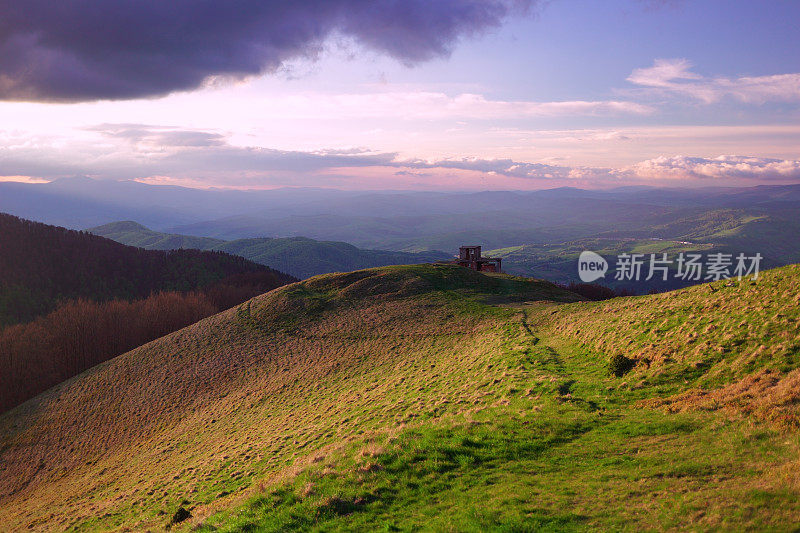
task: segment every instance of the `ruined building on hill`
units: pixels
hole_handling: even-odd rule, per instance
[[[460,265],[477,271],[490,272],[501,272],[501,258],[481,257],[481,246],[461,246],[459,250],[459,257],[454,262]]]

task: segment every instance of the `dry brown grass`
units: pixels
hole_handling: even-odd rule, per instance
[[[800,430],[800,369],[784,374],[767,369],[748,376],[738,381],[718,389],[707,390],[695,389],[667,398],[658,398],[640,402],[643,407],[662,407],[671,412],[679,412],[689,410],[722,410],[732,415],[745,415],[768,421],[785,429]]]

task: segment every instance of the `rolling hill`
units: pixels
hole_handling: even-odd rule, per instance
[[[131,221],[119,221],[88,229],[87,232],[104,237],[129,246],[133,246],[151,250],[163,250],[190,249],[209,250],[226,243],[224,240],[205,237],[199,237],[184,235],[162,233],[154,231],[138,223]]]
[[[193,248],[220,251],[239,256],[302,279],[323,273],[342,272],[378,266],[425,263],[452,258],[444,252],[432,251],[416,253],[361,249],[344,242],[318,241],[303,237],[271,238],[252,238],[227,241],[212,238],[155,232],[135,222],[128,221],[113,223],[90,229],[91,233],[105,237],[127,245],[157,250],[169,250],[183,248]]]
[[[589,303],[547,282],[474,272],[449,265],[416,265],[320,276],[275,290],[103,363],[0,416],[0,522],[12,529],[260,531],[321,530],[457,530],[461,531],[731,529],[795,530],[800,523],[798,371],[798,265],[765,272],[759,279],[701,285],[670,293]]]

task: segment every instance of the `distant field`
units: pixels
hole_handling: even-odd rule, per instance
[[[781,210],[772,216],[753,216],[742,210],[727,209],[702,213],[683,219],[679,218],[666,224],[648,226],[635,230],[618,230],[601,232],[594,236],[565,242],[531,244],[488,250],[484,254],[502,257],[504,270],[513,274],[538,277],[563,283],[578,280],[577,259],[582,251],[589,250],[605,256],[612,268],[619,254],[667,254],[673,262],[679,253],[701,253],[704,257],[712,253],[753,256],[757,253],[762,256],[761,269],[772,268],[800,261],[800,250],[791,236],[800,231],[800,221]],[[655,279],[648,281],[617,281],[612,273],[597,283],[642,294],[652,291],[672,290],[691,285],[670,275],[666,281]]]
[[[666,282],[656,279],[648,281],[619,282],[614,279],[614,266],[617,256],[624,253],[631,254],[660,254],[667,253],[669,258],[674,259],[680,253],[701,253],[705,254],[715,251],[714,245],[705,243],[691,243],[672,240],[650,239],[592,238],[556,244],[525,245],[485,251],[484,255],[503,258],[503,268],[506,272],[518,275],[538,277],[562,283],[579,281],[577,264],[580,253],[586,250],[593,251],[607,258],[612,270],[597,283],[612,287],[629,289],[635,293],[645,293],[651,290],[659,291],[675,289],[690,285],[670,278]]]

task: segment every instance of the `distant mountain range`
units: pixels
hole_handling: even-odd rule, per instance
[[[563,188],[527,192],[502,191],[469,193],[340,191],[321,189],[284,189],[257,191],[202,190],[127,182],[100,182],[85,178],[70,178],[47,184],[0,183],[0,209],[46,222],[94,231],[124,243],[155,249],[192,248],[229,251],[304,278],[319,273],[398,263],[416,263],[449,257],[462,244],[478,244],[505,257],[504,267],[511,272],[566,282],[576,280],[574,261],[581,249],[596,249],[615,253],[637,249],[662,249],[657,241],[692,242],[681,247],[735,253],[762,253],[765,268],[800,261],[797,237],[800,232],[800,185],[761,186],[746,188],[671,189],[647,187],[626,187],[601,191]],[[136,220],[141,226],[94,227],[121,220]],[[425,252],[425,255],[403,255],[399,252]]]
[[[487,237],[486,245],[493,248],[536,242],[551,242],[588,236],[599,231],[639,229],[642,225],[665,224],[680,217],[725,208],[797,209],[800,205],[800,185],[735,188],[674,189],[629,187],[601,191],[564,188],[525,192],[503,191],[467,193],[417,192],[374,192],[300,188],[242,191],[152,185],[129,181],[102,181],[85,178],[67,178],[44,184],[0,183],[0,210],[22,217],[79,230],[121,220],[134,220],[157,231],[232,240],[241,238],[306,236],[313,239],[346,241],[360,247],[414,251],[425,249],[452,249],[464,236]]]
[[[255,238],[226,241],[219,239],[157,232],[135,222],[124,221],[91,228],[91,233],[128,245],[154,250],[169,250],[187,248],[220,251],[239,256],[300,278],[305,278],[324,273],[349,271],[372,267],[400,264],[413,264],[431,262],[450,258],[451,254],[435,251],[416,253],[361,249],[344,242],[318,241],[303,237],[275,238]]]

